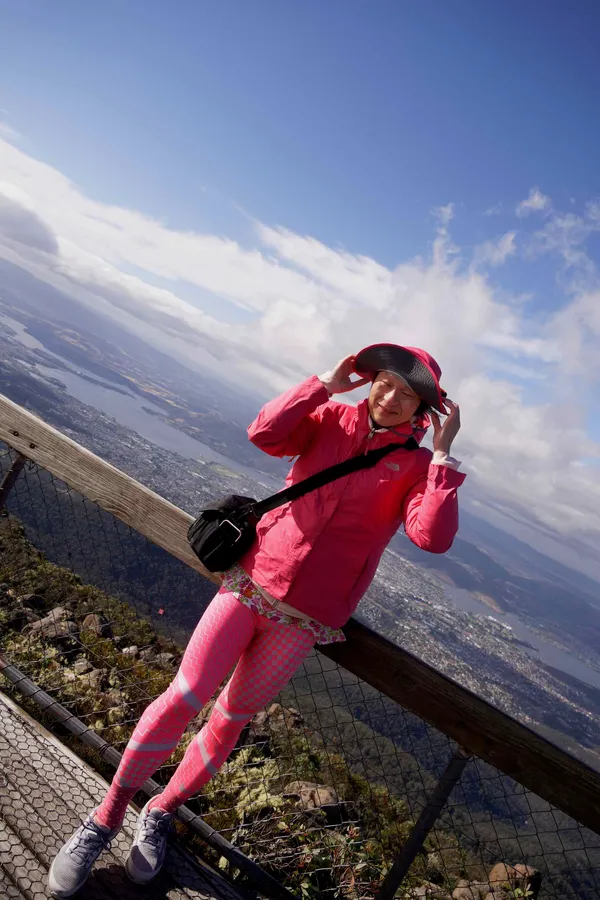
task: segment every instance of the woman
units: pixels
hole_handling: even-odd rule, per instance
[[[352,456],[413,438],[420,444],[429,425],[433,424],[433,453],[424,448],[394,450],[371,468],[364,468],[268,513],[259,522],[255,544],[237,565],[224,574],[223,585],[201,619],[189,643],[174,681],[145,711],[132,736],[105,799],[57,854],[49,873],[49,887],[54,898],[69,898],[83,885],[96,858],[118,832],[132,796],[174,750],[190,720],[198,714],[234,665],[236,669],[214,706],[209,719],[195,739],[163,792],[149,800],[140,814],[136,834],[125,868],[132,881],[146,884],[158,874],[165,857],[167,832],[177,808],[198,791],[226,761],[246,723],[280,692],[315,644],[344,640],[342,630],[372,580],[383,551],[402,523],[409,538],[422,549],[439,554],[449,550],[458,527],[457,489],[464,479],[449,451],[460,426],[459,409],[440,388],[440,366],[424,350],[379,343],[339,362],[331,372],[311,377],[266,405],[249,428],[250,441],[272,456],[298,456],[288,478],[288,485]],[[371,382],[369,397],[356,406],[330,402],[330,398]]]

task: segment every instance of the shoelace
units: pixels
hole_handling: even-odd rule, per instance
[[[90,858],[95,854],[104,848],[111,849],[111,842],[106,840],[107,836],[92,820],[87,820],[83,825],[83,829],[73,843],[69,850],[69,855],[73,856],[81,864],[87,864]]]
[[[156,816],[152,816],[148,812],[145,819],[140,837],[140,843],[145,843],[157,849],[159,844],[167,835],[170,827],[171,819],[162,817],[158,818]]]

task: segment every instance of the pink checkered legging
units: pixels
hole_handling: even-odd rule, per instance
[[[108,792],[96,813],[96,821],[113,829],[122,821],[129,801],[143,784],[168,757],[179,742],[188,723],[199,713],[236,662],[233,675],[217,699],[209,719],[189,746],[183,759],[163,793],[154,798],[151,804],[171,813],[200,789],[223,764],[233,749],[245,724],[283,688],[313,646],[315,638],[310,632],[268,619],[239,602],[233,594],[221,589],[207,608],[189,642],[177,675],[166,691],[145,710],[127,746]]]

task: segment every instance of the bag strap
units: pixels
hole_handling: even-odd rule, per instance
[[[383,448],[356,456],[329,467],[253,505],[251,511],[258,520],[266,513],[280,506],[360,469],[372,467],[389,453],[399,449],[411,451],[419,449],[419,444],[412,435],[406,442],[392,444]]]

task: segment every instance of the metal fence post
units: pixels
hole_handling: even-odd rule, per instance
[[[17,453],[10,467],[6,473],[0,484],[0,512],[4,507],[9,495],[20,473],[27,462],[27,458],[21,454]]]
[[[377,900],[392,900],[400,885],[406,876],[415,858],[421,850],[428,835],[434,826],[453,789],[460,779],[465,768],[472,755],[470,752],[459,747],[454,753],[402,848],[385,878],[377,894]]]

